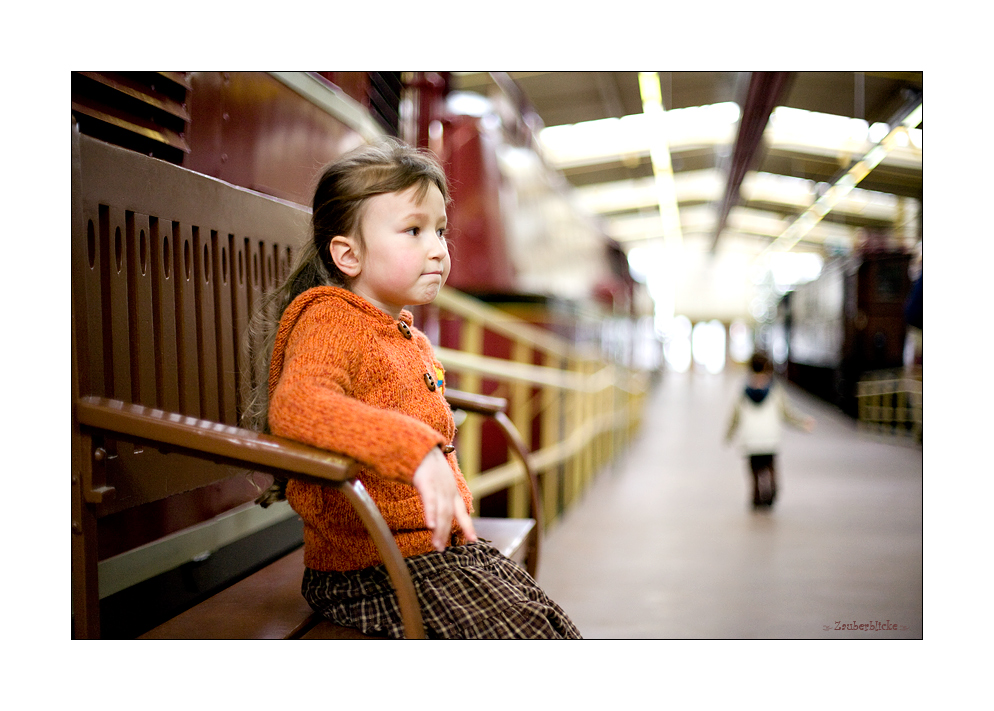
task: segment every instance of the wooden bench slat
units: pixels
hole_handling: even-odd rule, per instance
[[[301,629],[311,618],[312,610],[300,593],[303,568],[303,548],[299,548],[143,635],[139,639],[286,639],[300,633]]]

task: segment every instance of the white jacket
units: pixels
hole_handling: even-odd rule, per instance
[[[756,403],[743,391],[735,403],[725,440],[731,440],[733,436],[747,455],[774,454],[778,450],[784,421],[803,427],[805,420],[793,412],[781,386],[773,381],[766,396],[760,403]]]

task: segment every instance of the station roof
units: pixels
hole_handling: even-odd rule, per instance
[[[544,160],[571,185],[580,204],[597,218],[607,235],[627,249],[674,235],[701,240],[714,250],[730,236],[754,244],[757,251],[795,248],[800,252],[853,247],[861,228],[919,235],[922,176],[922,72],[453,72],[451,91],[480,94],[512,104],[527,125]]]

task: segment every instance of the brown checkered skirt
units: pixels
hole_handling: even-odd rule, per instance
[[[475,542],[405,559],[419,599],[427,637],[438,639],[580,639],[579,632],[561,608],[546,595],[524,569],[484,542]],[[367,635],[403,638],[403,626],[398,602],[385,567],[381,565],[356,571],[342,572],[324,572],[306,569],[302,586],[303,596],[315,610],[338,625],[356,628]]]

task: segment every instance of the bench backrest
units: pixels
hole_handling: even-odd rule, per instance
[[[261,296],[287,273],[294,249],[308,236],[309,210],[80,135],[74,127],[72,173],[72,284],[74,344],[74,401],[84,395],[103,396],[236,426],[254,379],[266,375],[250,373],[244,341],[249,315]],[[180,465],[153,449],[105,441],[107,493],[95,508],[106,534],[101,539],[101,559],[207,519],[253,498],[254,488],[242,473],[191,458]],[[121,512],[141,506],[144,526],[130,526]],[[187,498],[185,504],[163,503],[176,495]]]

